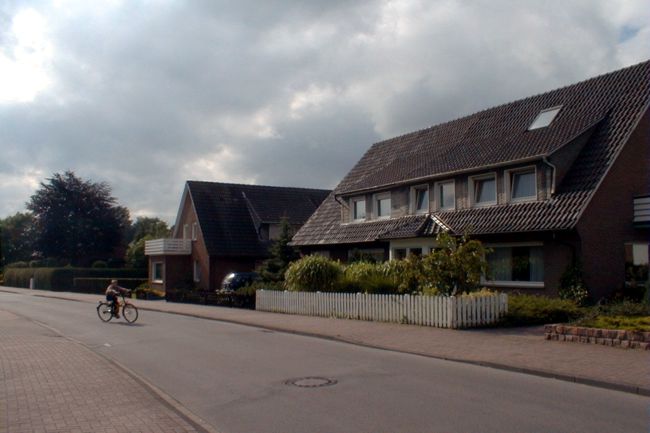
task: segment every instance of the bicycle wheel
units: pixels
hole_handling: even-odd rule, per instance
[[[112,319],[113,315],[111,306],[106,302],[101,302],[97,307],[97,313],[100,319],[104,322],[108,322]]]
[[[122,313],[124,318],[127,322],[132,323],[136,321],[138,317],[138,311],[136,307],[134,305],[130,304],[126,304],[123,306]]]

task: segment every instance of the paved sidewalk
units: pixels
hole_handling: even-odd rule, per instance
[[[650,395],[650,351],[617,348],[597,345],[544,340],[542,327],[468,330],[451,330],[407,325],[290,315],[208,306],[137,300],[138,309],[166,312],[242,324],[289,332],[322,337],[373,347],[471,363],[550,377],[646,395]],[[28,295],[53,297],[84,302],[96,303],[100,297],[95,295],[8,288],[2,286],[1,290]]]
[[[188,419],[164,401],[148,387],[116,365],[87,348],[25,318],[0,310],[0,433],[202,433],[206,431]]]

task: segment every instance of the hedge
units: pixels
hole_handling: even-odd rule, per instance
[[[118,269],[76,268],[67,267],[63,268],[9,268],[5,270],[4,279],[4,284],[8,286],[28,288],[29,284],[30,278],[34,278],[34,287],[40,290],[65,291],[69,291],[74,289],[74,278],[81,278],[126,279],[128,278],[147,279],[147,269],[132,269],[128,268]]]
[[[89,278],[82,277],[73,279],[73,291],[85,293],[104,293],[112,278]],[[119,286],[132,290],[149,281],[143,278],[119,278]]]

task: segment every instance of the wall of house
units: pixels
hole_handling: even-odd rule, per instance
[[[166,256],[149,256],[149,276],[151,287],[166,291],[169,289],[176,289],[183,288],[192,283],[192,263],[189,256],[181,256],[170,255]],[[164,267],[163,283],[156,283],[151,281],[153,265],[154,262],[162,262]]]
[[[324,245],[319,246],[301,247],[300,251],[302,255],[319,254],[328,255],[331,259],[340,261],[344,263],[348,262],[350,252],[356,249],[361,251],[366,250],[378,250],[380,249],[384,251],[384,261],[389,259],[389,242],[366,242],[368,243],[350,244]]]
[[[200,226],[198,226],[196,240],[192,240],[192,251],[190,257],[187,258],[190,264],[186,279],[193,282],[195,286],[203,290],[209,290],[210,274],[210,262],[208,253],[201,230]],[[184,225],[188,226],[189,237],[191,237],[193,224],[198,222],[198,218],[196,214],[190,197],[188,196],[184,201],[175,235],[176,238],[183,238],[183,229]],[[192,281],[194,272],[193,265],[194,261],[198,261],[201,269],[200,274],[200,280],[197,282]]]
[[[633,200],[635,196],[650,194],[650,113],[646,112],[641,122],[632,135],[591,200],[580,220],[577,227],[582,243],[582,258],[587,285],[595,298],[608,295],[622,286],[625,278],[625,243],[633,241],[647,241],[647,232],[633,228]]]

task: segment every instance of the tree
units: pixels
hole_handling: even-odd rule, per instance
[[[57,173],[41,185],[27,204],[27,208],[32,211],[35,218],[37,234],[36,245],[38,250],[43,256],[69,260],[73,265],[88,264],[97,259],[105,259],[115,256],[115,251],[122,243],[124,232],[130,223],[128,209],[116,205],[116,199],[111,196],[111,190],[107,183],[96,183],[79,178],[71,170],[61,174]]]
[[[474,291],[480,287],[481,278],[487,270],[487,262],[485,256],[489,251],[477,240],[470,240],[466,235],[458,238],[444,232],[437,236],[437,248],[424,258],[422,262],[424,269],[425,289],[431,289],[445,295]]]
[[[159,238],[164,238],[170,236],[170,230],[167,223],[158,218],[152,217],[138,217],[129,229],[131,242],[129,244],[125,256],[125,260],[128,265],[135,268],[147,268],[147,259],[144,253],[146,241]]]
[[[35,244],[34,217],[29,213],[21,213],[19,212],[14,215],[0,220],[0,266],[19,261],[28,261],[32,259],[34,254]]]
[[[272,245],[269,250],[271,257],[264,262],[258,270],[258,272],[264,281],[271,282],[279,282],[284,281],[285,273],[291,262],[295,261],[300,257],[298,251],[293,247],[289,245],[292,237],[291,231],[291,227],[287,219],[283,218],[280,223],[280,233],[279,237]]]

